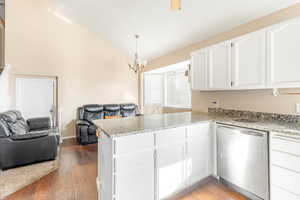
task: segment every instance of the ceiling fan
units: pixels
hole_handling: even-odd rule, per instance
[[[176,11],[181,10],[181,0],[171,0],[171,10]]]

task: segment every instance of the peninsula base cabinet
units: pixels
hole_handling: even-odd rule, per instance
[[[202,180],[212,174],[212,167],[210,158],[212,158],[211,152],[212,142],[210,131],[210,122],[204,122],[182,127],[161,130],[154,132],[149,132],[132,135],[113,138],[109,137],[104,134],[101,137],[98,148],[100,157],[99,162],[99,200],[157,200],[166,199]]]
[[[278,133],[272,133],[270,139],[270,180],[271,200],[300,200],[300,137],[283,135]]]
[[[203,123],[205,124],[196,125],[188,127],[187,136],[186,151],[187,149],[186,156],[186,175],[185,173],[186,181],[186,185],[190,186],[207,177],[211,175],[213,170],[212,169],[211,160],[212,162],[212,152],[211,150],[213,146],[212,143],[212,133],[210,130],[211,128],[209,124]]]

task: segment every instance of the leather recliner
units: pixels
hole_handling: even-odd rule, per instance
[[[78,117],[79,119],[76,124],[76,136],[78,143],[82,144],[83,145],[87,144],[96,143],[97,142],[97,138],[96,134],[97,130],[96,126],[94,125],[92,121],[98,119],[103,119],[104,117],[104,113],[103,109],[104,109],[102,105],[95,104],[91,104],[89,105],[83,105],[85,106],[79,108],[78,111]]]
[[[97,141],[97,134],[96,136],[97,129],[95,125],[93,124],[93,120],[100,119],[105,119],[125,117],[142,115],[139,113],[138,106],[135,104],[130,103],[128,104],[110,104],[100,105],[96,104],[86,105],[83,106],[78,109],[78,119],[76,125],[76,135],[78,143],[83,145],[87,144],[96,143]]]
[[[138,108],[136,104],[121,104],[120,107],[120,113],[122,117],[125,117],[136,116],[140,115]]]
[[[120,110],[120,105],[116,104],[108,104],[104,105],[104,118],[107,119],[112,118],[116,118],[121,117]]]
[[[50,118],[36,118],[25,120],[19,111],[9,111],[4,113],[0,113],[0,168],[3,170],[15,167],[38,162],[56,159],[59,142],[59,137],[57,133],[51,131],[50,126]]]

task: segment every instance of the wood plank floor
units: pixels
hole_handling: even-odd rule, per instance
[[[36,182],[13,194],[6,198],[5,200],[96,200],[97,198],[96,180],[97,172],[97,145],[80,146],[75,144],[72,142],[68,142],[62,146],[61,151],[60,169],[57,171],[52,173]],[[175,199],[178,200],[245,200],[246,198],[237,193],[232,191],[215,181],[211,181],[185,196]]]

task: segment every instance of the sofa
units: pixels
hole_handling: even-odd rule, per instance
[[[141,115],[137,105],[132,103],[126,104],[107,104],[103,105],[95,104],[84,105],[84,106],[78,108],[78,119],[76,123],[76,137],[79,144],[83,145],[95,143],[98,141],[97,134],[96,136],[97,129],[95,125],[93,124],[93,120],[102,119],[122,118],[123,117],[137,116]]]
[[[0,114],[0,169],[4,170],[16,167],[39,162],[44,161],[53,160],[56,158],[59,144],[59,136],[57,132],[50,128],[50,118],[34,118],[26,120],[24,119],[19,111],[12,110]]]

